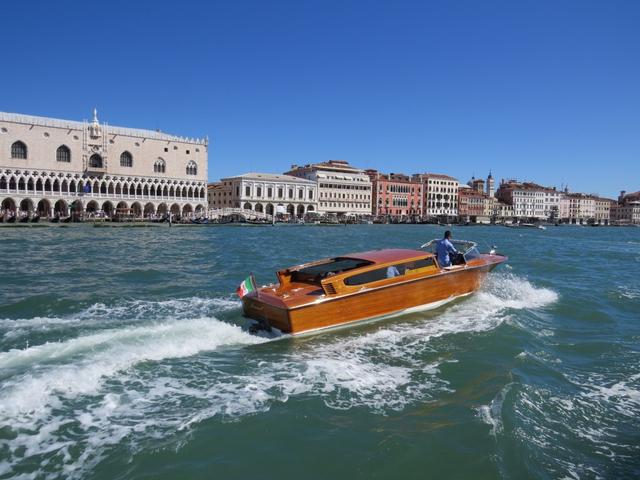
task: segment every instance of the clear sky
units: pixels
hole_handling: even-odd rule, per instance
[[[466,181],[473,175],[485,176],[491,168],[497,179],[514,177],[560,187],[567,182],[571,190],[614,196],[621,190],[640,190],[640,0],[465,1],[242,1],[201,2],[121,1],[18,1],[2,2],[2,67],[0,71],[0,110],[78,120],[89,118],[95,105],[101,119],[115,125],[154,129],[186,136],[210,136],[209,171],[210,180],[249,171],[282,172],[291,165],[343,158],[357,166],[391,172],[441,172]]]

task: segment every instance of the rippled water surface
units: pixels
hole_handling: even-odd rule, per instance
[[[425,226],[364,225],[343,227],[289,226],[255,227],[95,228],[90,227],[0,228],[0,478],[88,478],[111,479],[161,478],[636,478],[640,476],[640,228],[549,227],[546,231],[480,227],[454,228],[454,236],[478,241],[482,247],[494,244],[511,259],[495,271],[479,293],[438,309],[302,338],[266,338],[247,333],[239,302],[232,292],[249,271],[263,284],[274,280],[275,269],[326,256],[376,248],[413,247],[442,234],[442,229]]]

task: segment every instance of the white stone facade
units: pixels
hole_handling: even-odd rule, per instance
[[[284,175],[260,173],[248,173],[239,176],[224,178],[218,183],[211,186],[209,192],[211,197],[209,202],[210,208],[216,209],[225,208],[241,208],[245,210],[272,215],[279,212],[278,206],[283,213],[295,216],[302,217],[310,213],[318,213],[318,186],[315,182],[288,175]]]
[[[291,171],[285,173],[312,181],[317,185],[318,197],[318,213],[323,214],[348,215],[372,215],[372,183],[365,171],[351,166],[346,161],[336,160],[314,164],[310,164],[303,166],[292,165]]]
[[[93,120],[89,123],[0,112],[0,198],[2,210],[38,214],[43,217],[64,216],[75,213],[81,216],[109,216],[124,212],[135,217],[149,217],[171,211],[175,214],[189,216],[206,208],[206,184],[208,164],[208,140],[184,138],[155,131],[110,126],[99,122],[95,110]]]
[[[521,219],[529,219],[534,218],[542,220],[559,218],[560,212],[560,200],[563,194],[553,188],[544,187],[533,183],[521,183],[514,180],[511,180],[506,182],[502,182],[496,193],[496,195],[499,200],[512,206],[514,216]]]
[[[415,174],[413,178],[423,183],[423,193],[424,197],[423,204],[423,215],[430,217],[438,217],[442,216],[449,217],[454,217],[458,215],[458,197],[459,181],[456,179],[447,175],[428,173],[423,174]]]

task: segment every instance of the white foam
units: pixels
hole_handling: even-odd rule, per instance
[[[51,399],[59,395],[66,396],[95,393],[105,379],[142,361],[153,361],[193,355],[201,351],[212,350],[225,345],[242,345],[259,343],[265,340],[244,332],[238,327],[213,319],[182,320],[139,327],[130,327],[93,334],[57,343],[48,343],[21,350],[13,350],[0,354],[0,367],[9,368],[24,364],[35,365],[53,360],[69,361],[35,373],[29,372],[12,378],[4,382],[0,400],[0,418],[8,418],[46,408]]]
[[[502,408],[506,396],[514,384],[506,384],[498,393],[489,404],[478,407],[477,412],[480,419],[491,427],[490,433],[494,438],[503,431],[502,412]]]

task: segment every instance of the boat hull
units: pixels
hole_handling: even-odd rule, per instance
[[[484,278],[498,263],[492,263],[471,267],[466,267],[437,274],[380,287],[367,289],[339,296],[321,296],[313,303],[287,308],[270,304],[261,300],[257,292],[243,297],[243,307],[245,316],[261,321],[286,333],[296,334],[345,325],[414,310],[433,308],[459,297],[472,293],[480,287]]]

